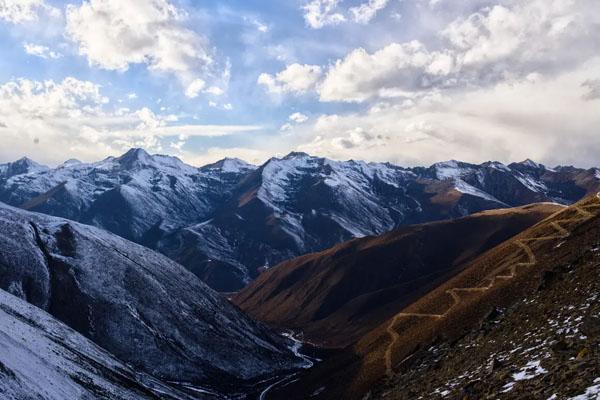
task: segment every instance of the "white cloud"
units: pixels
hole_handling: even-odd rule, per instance
[[[342,13],[337,12],[338,5],[341,0],[312,0],[303,6],[305,23],[310,27],[314,29],[319,29],[329,25],[335,25],[347,20]]]
[[[220,96],[224,94],[224,90],[217,86],[212,86],[205,90],[206,93],[216,96]]]
[[[586,81],[582,83],[582,87],[588,89],[588,93],[584,94],[584,99],[589,100],[595,100],[600,99],[600,79],[595,79],[593,80],[586,80]]]
[[[177,116],[157,114],[148,108],[144,107],[136,110],[125,108],[112,109],[109,99],[101,94],[101,87],[91,82],[68,77],[61,82],[45,81],[41,82],[24,79],[13,80],[0,85],[0,120],[6,126],[2,132],[3,145],[0,149],[0,158],[6,160],[13,158],[16,154],[26,154],[43,162],[57,163],[71,156],[87,160],[96,160],[109,155],[117,154],[129,147],[140,146],[153,151],[160,151],[165,144],[180,137],[216,137],[255,131],[261,127],[252,125],[203,125],[181,124]]]
[[[390,161],[405,165],[423,165],[447,159],[458,159],[474,162],[497,160],[506,162],[532,158],[552,166],[558,164],[588,166],[598,166],[597,155],[600,150],[600,138],[597,133],[597,127],[600,123],[600,115],[597,111],[598,101],[589,97],[590,89],[587,83],[600,81],[600,58],[596,58],[573,70],[554,76],[536,75],[482,87],[472,87],[467,90],[447,96],[422,97],[411,101],[378,103],[365,112],[322,116],[306,128],[306,136],[312,138],[298,148],[305,151],[339,159],[356,158],[377,161]]]
[[[27,54],[35,56],[46,59],[57,59],[62,57],[61,53],[53,51],[49,47],[41,45],[30,43],[23,43],[24,49]]]
[[[291,114],[288,119],[296,123],[303,123],[307,121],[309,117],[304,114],[297,112],[292,114]]]
[[[293,129],[293,124],[289,123],[285,123],[285,124],[281,126],[280,130],[281,132],[285,132],[289,131]]]
[[[355,7],[351,7],[348,9],[341,9],[340,4],[343,0],[312,0],[305,4],[302,8],[304,12],[304,18],[307,25],[311,28],[316,29],[320,29],[326,26],[335,25],[351,20],[360,24],[367,24],[375,17],[378,12],[386,7],[390,0],[370,0]]]
[[[350,8],[351,13],[355,22],[362,24],[366,24],[370,22],[380,10],[384,9],[388,5],[389,0],[369,0],[369,1],[358,6]]]
[[[258,31],[262,33],[266,33],[269,31],[269,27],[263,23],[259,21],[255,21],[255,24]]]
[[[224,103],[220,104],[217,102],[211,100],[211,101],[208,102],[209,107],[215,108],[219,108],[226,111],[230,111],[234,109],[234,108],[233,104],[229,103]]]
[[[131,92],[127,94],[127,98],[131,100],[133,100],[137,99],[138,96],[137,95],[135,92]]]
[[[184,22],[187,14],[166,0],[86,0],[79,6],[71,5],[67,6],[67,34],[78,44],[80,54],[86,56],[90,65],[109,70],[126,71],[131,64],[146,64],[151,71],[175,74],[186,88],[197,79],[205,78],[214,62],[212,51],[207,40],[195,32],[185,27]]]
[[[449,54],[438,52],[429,52],[419,41],[406,43],[393,43],[372,54],[363,49],[355,49],[343,59],[336,62],[329,70],[319,89],[321,101],[332,101],[359,102],[388,93],[393,90],[407,93],[424,90],[430,87],[435,83],[443,82],[446,76],[451,73],[454,67],[454,60]]]
[[[442,47],[432,52],[422,42],[393,43],[371,54],[361,48],[353,51],[330,67],[322,84],[316,85],[322,101],[361,102],[374,98],[411,97],[430,90],[465,87],[469,85],[487,85],[509,79],[524,77],[531,73],[558,73],[595,55],[600,49],[600,24],[593,10],[600,11],[600,5],[590,0],[532,0],[514,2],[511,7],[499,6],[485,8],[464,18],[460,18],[449,24],[441,36]]]
[[[258,84],[265,86],[268,92],[276,94],[287,93],[303,94],[314,89],[322,74],[321,67],[316,65],[303,65],[295,63],[288,66],[283,70],[274,76],[266,73],[261,74],[258,79]]]
[[[443,2],[443,0],[429,0],[429,6],[433,8],[434,7]]]
[[[248,16],[244,16],[241,18],[251,26],[261,33],[266,33],[270,30],[269,26],[259,19],[255,17]]]
[[[287,132],[292,130],[298,125],[299,125],[303,124],[309,120],[309,117],[299,112],[295,112],[288,117],[288,122],[287,122],[280,127],[280,131],[283,132]]]
[[[203,80],[198,78],[194,80],[188,85],[186,89],[185,94],[188,98],[196,98],[205,86],[206,84],[207,83]]]
[[[43,11],[47,13],[49,16],[54,17],[60,15],[60,11],[57,9],[46,4],[44,0],[0,0],[0,19],[16,24],[37,21],[39,17],[39,13]]]
[[[485,9],[466,18],[457,20],[450,24],[443,34],[461,53],[458,55],[464,65],[494,62],[511,56],[522,51],[524,57],[531,58],[543,57],[543,53],[557,49],[553,43],[557,39],[559,44],[578,29],[576,25],[578,17],[574,7],[574,1],[552,0],[547,2],[533,1],[509,8],[499,5]]]

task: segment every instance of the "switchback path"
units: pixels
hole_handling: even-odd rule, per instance
[[[400,336],[394,328],[399,319],[411,317],[435,319],[442,319],[455,307],[462,301],[460,293],[484,292],[491,289],[500,280],[510,280],[514,278],[518,275],[518,270],[522,267],[530,267],[537,264],[537,259],[529,243],[562,239],[569,237],[571,232],[564,227],[563,224],[572,223],[582,223],[592,218],[596,215],[587,210],[593,208],[600,208],[600,203],[597,202],[583,206],[574,205],[558,212],[548,218],[553,218],[567,211],[576,211],[578,215],[574,217],[566,219],[559,219],[549,223],[558,233],[551,235],[520,239],[516,239],[513,243],[519,248],[516,252],[523,251],[527,257],[527,261],[523,262],[514,263],[508,266],[503,264],[489,274],[482,282],[489,282],[486,286],[481,286],[462,288],[458,287],[450,289],[446,291],[452,298],[452,303],[448,309],[442,314],[416,313],[401,312],[397,314],[391,319],[386,331],[390,337],[390,342],[385,350],[384,360],[387,376],[391,378],[394,374],[392,363],[392,355],[394,347],[400,338]],[[595,199],[600,200],[600,192],[596,194]],[[509,274],[500,274],[508,269]]]

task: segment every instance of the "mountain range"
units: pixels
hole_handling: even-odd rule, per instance
[[[549,167],[529,161],[505,165],[493,161],[478,165],[452,161],[407,169],[387,163],[336,161],[295,152],[257,167],[236,159],[226,159],[197,169],[173,158],[135,150],[91,164],[70,160],[52,169],[25,158],[0,166],[0,347],[0,393],[9,399],[36,398],[185,399],[286,399],[551,398],[594,395],[600,362],[597,283],[600,174],[597,168]]]
[[[459,217],[486,210],[519,206],[535,202],[552,202],[570,204],[600,188],[600,172],[597,168],[547,167],[528,160],[507,165],[496,162],[488,162],[478,165],[454,161],[440,163],[427,167],[404,168],[387,163],[368,163],[360,161],[336,161],[293,152],[282,158],[273,158],[258,167],[236,159],[225,159],[213,164],[198,168],[187,165],[175,157],[148,154],[143,149],[132,149],[119,157],[110,157],[94,164],[70,160],[54,168],[45,167],[25,158],[12,163],[0,165],[0,201],[14,206],[70,219],[101,228],[160,252],[183,265],[215,290],[226,292],[238,291],[265,270],[283,261],[300,255],[323,250],[350,239],[381,234],[406,225]]]

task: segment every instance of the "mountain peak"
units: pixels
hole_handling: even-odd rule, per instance
[[[465,163],[455,160],[449,160],[447,161],[439,162],[432,165],[433,168],[438,179],[444,180],[447,179],[455,179],[459,178],[465,171]]]
[[[494,169],[503,171],[508,172],[510,171],[510,168],[504,164],[498,161],[488,161],[483,163],[482,162],[481,166],[492,168]]]
[[[153,163],[153,159],[151,155],[141,148],[132,148],[119,157],[117,159],[120,164],[127,168],[131,168],[135,166],[139,166],[148,165]]]
[[[545,168],[543,164],[536,163],[536,162],[528,158],[527,159],[518,163],[520,165],[531,168]]]
[[[24,165],[35,166],[39,166],[40,164],[25,156],[17,160],[12,163],[14,165]]]
[[[48,170],[48,167],[40,164],[27,157],[23,157],[15,161],[4,165],[3,171],[0,171],[3,174],[7,177],[35,172],[40,171]]]
[[[307,158],[311,157],[310,155],[304,152],[302,152],[292,151],[284,157],[283,158],[284,160],[300,158]]]
[[[238,158],[231,158],[227,157],[222,159],[211,164],[206,165],[200,168],[206,170],[219,170],[222,172],[237,173],[250,170],[256,169],[257,167],[245,161]]]
[[[453,167],[455,168],[459,166],[462,162],[458,161],[454,159],[450,159],[452,160],[448,160],[435,163],[433,166],[438,167]]]
[[[143,148],[131,148],[125,153],[120,157],[150,157],[150,154],[146,152]]]
[[[61,164],[60,167],[67,167],[82,164],[82,163],[80,160],[76,159],[69,159]]]

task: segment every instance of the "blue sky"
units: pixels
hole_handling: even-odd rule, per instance
[[[598,165],[594,157],[600,149],[599,118],[600,97],[599,24],[600,5],[594,0],[301,0],[280,1],[114,0],[8,0],[0,4],[0,136],[5,144],[0,151],[0,162],[26,155],[51,165],[73,157],[89,162],[139,146],[156,153],[173,154],[196,166],[230,155],[258,163],[296,149],[337,159],[361,159],[419,165],[454,158],[477,162],[493,159],[507,162],[531,157],[550,164]]]

